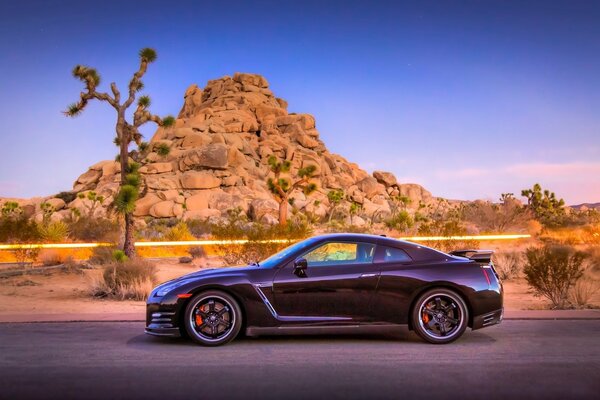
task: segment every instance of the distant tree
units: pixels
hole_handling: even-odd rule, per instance
[[[78,198],[85,199],[89,200],[89,204],[84,206],[88,209],[88,218],[93,218],[96,208],[104,202],[105,198],[101,195],[97,195],[97,193],[93,191],[89,191],[86,196],[85,194],[81,193],[78,194]]]
[[[269,167],[275,178],[269,178],[267,182],[268,187],[275,197],[279,204],[279,224],[284,226],[287,222],[287,208],[290,195],[296,190],[302,190],[307,196],[316,190],[316,184],[308,182],[316,170],[316,166],[312,165],[301,168],[297,171],[297,180],[292,183],[289,178],[282,177],[281,174],[290,172],[291,163],[286,160],[279,162],[275,156],[271,156],[268,160]]]
[[[563,199],[558,199],[555,194],[555,193],[548,190],[543,190],[540,184],[536,183],[532,189],[526,189],[522,190],[521,195],[527,198],[527,206],[534,214],[536,218],[545,226],[553,226],[560,225],[564,220],[565,215],[566,215],[564,207],[565,203]]]
[[[496,233],[505,232],[509,230],[522,230],[527,228],[527,224],[532,218],[532,214],[527,207],[523,206],[521,202],[515,198],[512,193],[503,193],[500,198],[500,203],[495,203],[488,201],[476,201],[465,205],[463,212],[465,220],[479,227],[482,232],[492,232]]]
[[[79,116],[90,100],[97,100],[106,102],[115,109],[117,115],[115,144],[119,146],[120,150],[118,159],[121,165],[121,184],[119,192],[115,197],[114,204],[114,210],[124,216],[123,250],[128,257],[132,257],[135,253],[134,243],[133,214],[135,203],[139,196],[140,179],[137,171],[138,167],[130,165],[129,159],[132,155],[129,150],[129,146],[134,142],[139,146],[143,146],[142,137],[139,128],[150,121],[160,126],[172,126],[175,119],[171,116],[161,118],[149,112],[150,100],[149,96],[140,96],[137,102],[137,106],[133,113],[132,122],[127,121],[126,112],[134,102],[138,93],[145,87],[141,79],[147,71],[148,65],[156,60],[157,56],[156,51],[150,48],[144,48],[139,52],[140,64],[129,83],[127,97],[121,102],[121,94],[114,82],[110,86],[112,95],[97,90],[101,80],[99,74],[94,68],[78,65],[74,67],[72,74],[84,84],[84,91],[80,93],[79,100],[68,107],[64,114],[70,117]]]
[[[328,221],[330,223],[337,207],[339,206],[340,202],[344,199],[345,195],[343,190],[341,189],[333,189],[328,192],[327,195],[330,205],[330,207]]]
[[[362,204],[358,203],[353,201],[350,205],[349,209],[350,219],[350,223],[353,224],[353,217],[359,213],[362,209]]]
[[[390,196],[391,204],[391,210],[392,218],[396,216],[400,211],[405,211],[408,206],[411,202],[411,199],[407,196],[401,195],[397,195],[395,196]]]

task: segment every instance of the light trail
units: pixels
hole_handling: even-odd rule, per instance
[[[474,240],[480,241],[507,240],[514,240],[531,238],[531,235],[525,234],[508,234],[504,235],[478,235],[456,236],[422,236],[402,237],[396,238],[402,240],[419,242],[424,241]],[[135,247],[152,247],[175,246],[200,246],[245,244],[251,241],[245,239],[240,240],[206,240],[184,241],[144,241],[135,243]],[[0,250],[39,249],[67,249],[90,248],[105,246],[112,246],[115,244],[107,243],[41,243],[37,244],[0,244]],[[297,240],[279,239],[252,241],[259,243],[279,243],[283,244],[293,242]]]

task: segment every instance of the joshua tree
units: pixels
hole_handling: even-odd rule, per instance
[[[78,194],[78,198],[83,199],[87,198],[88,199],[90,204],[85,206],[88,210],[88,218],[93,218],[96,209],[98,205],[102,205],[105,199],[103,195],[97,195],[97,193],[93,191],[89,191],[86,196],[85,194],[81,193]]]
[[[287,178],[281,176],[281,174],[289,172],[291,165],[289,161],[279,162],[275,156],[271,156],[268,161],[270,168],[274,175],[274,178],[269,178],[267,182],[269,189],[274,195],[279,204],[279,224],[284,226],[287,222],[287,208],[289,197],[295,190],[300,189],[307,195],[308,195],[316,190],[316,184],[308,182],[317,168],[313,164],[300,169],[296,172],[299,179],[293,183]]]
[[[161,118],[149,112],[150,100],[149,96],[140,96],[137,102],[137,106],[133,114],[133,121],[129,122],[126,118],[126,113],[130,106],[135,102],[136,96],[144,87],[141,79],[146,72],[148,65],[156,60],[157,56],[156,51],[150,48],[144,48],[139,52],[140,64],[129,83],[126,97],[122,101],[120,92],[114,82],[110,85],[112,95],[96,90],[100,83],[100,76],[94,68],[78,65],[74,67],[72,74],[84,84],[84,91],[80,93],[79,100],[68,107],[64,114],[70,117],[79,116],[90,100],[98,100],[106,102],[115,109],[117,114],[115,143],[120,147],[119,159],[121,166],[121,186],[113,204],[116,211],[124,217],[123,251],[130,257],[135,254],[133,235],[133,211],[135,207],[135,202],[139,196],[139,176],[137,172],[138,166],[134,166],[129,163],[130,154],[129,146],[134,141],[138,146],[142,145],[142,136],[138,129],[145,123],[152,122],[160,126],[171,126],[175,119],[171,116]]]
[[[341,189],[333,189],[328,192],[327,195],[330,204],[330,208],[328,220],[328,223],[331,223],[331,221],[336,209],[345,196],[344,191]]]
[[[562,221],[565,214],[565,210],[564,207],[565,203],[563,199],[557,199],[555,193],[548,190],[543,190],[540,184],[536,183],[532,189],[526,189],[522,190],[521,195],[527,198],[527,206],[535,215],[538,220],[543,224],[548,226],[555,225],[559,225]]]

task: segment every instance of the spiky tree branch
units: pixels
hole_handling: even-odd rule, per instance
[[[136,94],[144,88],[142,78],[146,72],[149,64],[155,61],[157,57],[156,51],[150,48],[145,48],[139,51],[140,62],[139,67],[129,82],[127,99],[121,104],[121,94],[117,86],[113,81],[110,85],[112,95],[96,90],[101,81],[100,75],[94,68],[78,65],[73,69],[72,74],[84,84],[84,91],[80,93],[79,100],[68,107],[64,114],[70,117],[75,117],[83,111],[90,101],[94,99],[107,102],[117,111],[116,132],[115,142],[120,148],[119,159],[121,166],[121,187],[112,207],[125,217],[125,237],[123,246],[126,254],[130,257],[134,255],[133,238],[133,211],[135,207],[135,202],[139,197],[139,190],[141,179],[137,171],[137,167],[131,165],[129,161],[129,147],[132,142],[136,143],[141,151],[143,137],[139,131],[140,127],[146,123],[153,122],[159,126],[171,126],[174,122],[174,118],[170,116],[163,118],[151,113],[148,109],[151,102],[149,96],[141,96],[138,100],[138,104],[133,116],[133,122],[129,123],[126,119],[126,112],[135,100]]]

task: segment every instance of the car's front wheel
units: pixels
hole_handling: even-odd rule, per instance
[[[412,326],[416,333],[422,338],[430,343],[439,344],[449,343],[459,338],[465,332],[468,322],[469,316],[467,307],[461,296],[452,290],[439,288],[427,291],[418,298],[412,311]]]
[[[209,346],[217,346],[227,343],[235,338],[238,334],[242,325],[242,314],[239,305],[229,294],[219,291],[211,291],[202,292],[198,294],[191,299],[186,308],[184,321],[186,330],[192,340],[202,345]]]

